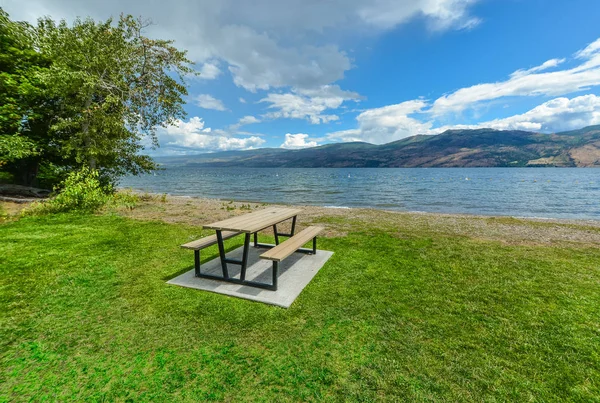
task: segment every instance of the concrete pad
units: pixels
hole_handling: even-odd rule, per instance
[[[333,252],[318,250],[315,255],[308,255],[300,253],[294,253],[279,264],[278,290],[274,291],[243,285],[229,283],[222,281],[195,277],[193,269],[170,280],[166,283],[185,287],[208,291],[251,300],[288,308],[333,254]],[[270,284],[272,276],[272,261],[260,259],[259,255],[263,253],[265,249],[251,247],[249,251],[246,279]],[[220,259],[216,258],[201,265],[202,273],[222,276]],[[228,264],[228,270],[231,277],[239,278],[240,270],[240,265]],[[243,247],[227,253],[228,258],[242,259]],[[189,257],[193,262],[193,256],[191,252]]]

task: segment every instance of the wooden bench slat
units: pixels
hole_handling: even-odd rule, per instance
[[[303,245],[317,236],[325,228],[316,226],[311,226],[298,233],[280,244],[272,248],[260,255],[260,258],[279,262],[287,257],[303,246]]]
[[[217,243],[217,238],[216,234],[209,236],[184,244],[180,247],[193,250],[199,250],[215,244]],[[223,240],[228,239],[240,234],[240,232],[232,231],[222,231]]]

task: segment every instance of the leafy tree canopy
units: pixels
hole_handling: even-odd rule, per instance
[[[33,48],[34,30],[29,24],[11,21],[6,13],[0,8],[0,166],[10,162],[25,158],[37,154],[37,142],[34,138],[33,132],[38,121],[43,120],[43,104],[41,84],[37,75],[49,62]]]
[[[12,96],[14,106],[0,109],[2,133],[8,135],[19,133],[26,137],[23,147],[29,147],[30,153],[11,154],[18,162],[12,164],[12,170],[24,170],[23,166],[50,166],[63,171],[84,166],[99,170],[104,181],[113,181],[123,174],[139,174],[157,168],[148,156],[140,154],[145,146],[158,146],[156,130],[184,117],[183,98],[187,93],[184,77],[193,72],[185,51],[176,49],[172,41],[147,38],[143,33],[148,23],[128,15],[121,15],[119,19],[97,22],[91,19],[77,19],[70,25],[64,20],[57,23],[49,18],[39,19],[37,27],[10,21],[6,13],[2,12],[2,23],[7,27],[0,29],[1,47],[0,64],[3,72],[17,72],[27,79],[29,87],[23,84],[13,92],[21,97]],[[35,95],[36,109],[26,103],[28,87],[36,88]],[[24,129],[37,119],[43,123],[35,134]],[[32,68],[26,69],[28,60]],[[8,86],[15,81],[6,80]],[[0,153],[4,150],[0,141]]]

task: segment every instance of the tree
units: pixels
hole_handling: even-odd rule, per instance
[[[38,75],[46,90],[47,97],[56,101],[53,118],[49,128],[51,139],[61,150],[64,165],[86,166],[100,171],[105,180],[113,180],[122,175],[147,172],[157,167],[150,157],[140,154],[144,147],[143,140],[148,139],[146,145],[158,146],[156,131],[158,127],[165,127],[177,119],[185,117],[183,98],[187,93],[184,76],[193,72],[185,52],[173,47],[173,41],[153,39],[144,36],[143,32],[148,24],[129,15],[121,16],[115,25],[112,19],[103,22],[96,22],[91,19],[82,20],[78,19],[70,26],[63,20],[57,24],[49,18],[39,19],[35,45],[42,55],[52,61],[51,65]]]
[[[40,156],[41,146],[44,142],[43,138],[47,136],[48,120],[48,103],[44,93],[43,85],[37,75],[48,67],[49,61],[40,54],[33,46],[35,31],[29,24],[21,22],[14,22],[10,20],[8,14],[0,8],[0,168],[10,170],[21,173],[19,181],[27,183],[31,176],[35,176],[36,165],[35,160]]]

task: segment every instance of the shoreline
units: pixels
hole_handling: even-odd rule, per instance
[[[369,208],[340,208],[336,207],[273,203],[262,203],[190,196],[169,195],[124,189],[119,191],[129,191],[138,196],[138,201],[134,206],[106,207],[99,214],[113,214],[132,219],[144,221],[161,221],[166,223],[183,224],[198,229],[199,236],[203,225],[270,206],[294,206],[303,210],[299,218],[299,228],[310,225],[321,225],[326,227],[326,231],[323,235],[327,237],[343,237],[352,233],[377,232],[400,238],[410,237],[413,233],[428,234],[432,239],[440,236],[451,237],[463,237],[485,241],[496,241],[510,245],[543,245],[573,247],[600,247],[600,221],[530,217],[495,216],[388,210]],[[0,212],[4,210],[5,218],[18,216],[20,211],[29,204],[0,202]],[[290,230],[283,224],[282,231]]]
[[[527,221],[566,224],[600,227],[600,219],[567,218],[563,218],[532,216],[525,216],[494,214],[494,215],[464,213],[444,212],[433,212],[418,210],[412,210],[390,209],[374,207],[364,207],[342,206],[327,205],[325,206],[309,204],[300,204],[277,202],[216,198],[212,198],[201,196],[181,195],[168,193],[155,193],[129,187],[118,187],[117,191],[130,191],[135,194],[140,195],[149,195],[153,197],[161,197],[165,195],[169,198],[185,200],[191,199],[209,203],[212,202],[265,205],[297,207],[307,209],[351,210],[370,210],[384,212],[394,214],[404,214],[425,215],[451,217],[473,218],[490,219],[488,218],[527,220]]]
[[[596,221],[490,216],[418,212],[405,212],[367,208],[336,208],[301,205],[285,205],[274,203],[260,203],[188,196],[167,196],[163,199],[163,194],[157,194],[134,192],[141,197],[137,207],[130,209],[121,208],[114,211],[119,215],[138,220],[183,224],[201,229],[203,225],[270,206],[295,206],[303,210],[299,217],[299,228],[310,225],[322,225],[326,227],[325,237],[342,237],[352,233],[373,232],[383,232],[395,237],[408,237],[415,233],[429,234],[433,238],[438,236],[463,237],[485,241],[498,241],[505,244],[522,245],[600,246],[600,221]],[[288,229],[284,225],[282,230]]]

